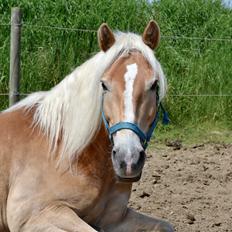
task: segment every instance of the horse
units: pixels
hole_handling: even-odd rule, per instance
[[[96,231],[115,232],[157,231],[174,232],[171,224],[163,220],[144,215],[135,211],[127,206],[133,183],[140,179],[146,156],[146,147],[157,122],[159,105],[166,93],[166,80],[160,64],[155,57],[153,51],[159,43],[160,31],[158,24],[152,20],[147,25],[142,36],[128,32],[113,32],[107,24],[103,23],[98,30],[98,39],[100,51],[84,63],[78,67],[51,90],[33,93],[16,104],[0,113],[0,232],[92,232]]]

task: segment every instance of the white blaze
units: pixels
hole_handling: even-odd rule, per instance
[[[136,77],[138,69],[137,66],[138,65],[134,63],[134,64],[127,65],[127,71],[124,76],[125,82],[124,100],[125,108],[125,121],[129,122],[133,122],[134,121],[134,117],[133,100],[133,91],[134,81]]]
[[[142,150],[142,148],[139,137],[133,131],[129,130],[119,130],[114,136],[114,146],[117,148],[123,149],[125,154],[125,160],[127,164],[127,173],[131,173],[132,156],[133,156],[132,152],[136,149],[138,150]],[[124,121],[129,122],[134,122],[135,116],[133,104],[133,92],[134,82],[136,78],[138,70],[137,64],[135,63],[133,64],[127,65],[127,70],[124,76],[125,81],[124,100]]]

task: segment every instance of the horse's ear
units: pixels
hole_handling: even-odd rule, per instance
[[[99,27],[98,32],[98,42],[101,49],[102,50],[105,52],[115,43],[115,38],[113,33],[106,23],[104,23]]]
[[[142,38],[144,43],[152,49],[154,49],[158,46],[160,38],[160,30],[158,25],[155,20],[151,20],[146,27],[143,33]]]

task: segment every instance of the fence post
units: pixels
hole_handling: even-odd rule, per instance
[[[20,51],[21,23],[22,13],[19,7],[13,7],[11,11],[11,32],[10,53],[10,68],[9,89],[9,104],[10,106],[17,102],[19,99],[19,91],[20,71]]]

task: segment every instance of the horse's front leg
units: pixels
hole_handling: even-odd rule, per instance
[[[75,212],[71,209],[65,206],[64,207],[57,206],[59,207],[51,207],[53,208],[48,207],[48,208],[42,211],[37,215],[32,216],[20,229],[13,230],[11,231],[30,232],[84,232],[98,232],[90,226],[75,214]]]
[[[165,221],[153,218],[134,211],[134,210],[128,208],[127,211],[126,215],[123,217],[122,221],[117,224],[111,225],[103,230],[106,232],[146,232],[144,231],[151,232],[174,232],[174,227],[173,229],[172,225]]]

